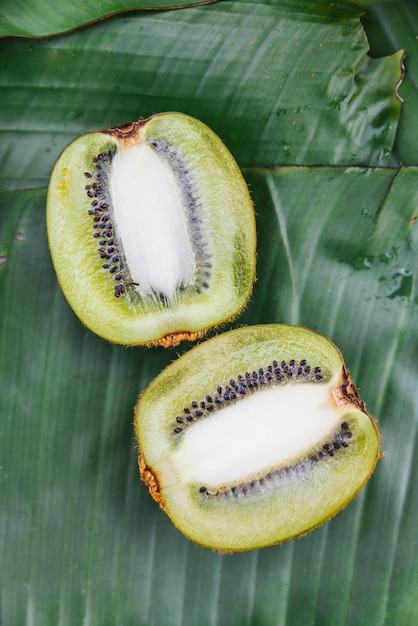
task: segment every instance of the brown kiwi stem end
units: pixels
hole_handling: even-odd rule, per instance
[[[157,478],[153,471],[146,465],[144,458],[141,452],[139,452],[138,459],[139,470],[141,478],[146,485],[150,493],[153,498],[161,508],[165,511],[164,499],[160,491],[159,483]]]
[[[332,390],[333,395],[337,406],[348,405],[365,413],[370,419],[376,433],[378,450],[375,464],[371,470],[368,479],[373,474],[378,460],[384,457],[384,453],[381,449],[381,434],[376,420],[373,416],[367,409],[366,404],[361,398],[356,386],[353,381],[351,374],[344,364],[341,371],[341,375],[338,386]]]

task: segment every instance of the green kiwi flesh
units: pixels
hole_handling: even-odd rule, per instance
[[[60,285],[69,303],[82,322],[90,329],[111,342],[133,345],[146,344],[177,345],[181,339],[195,339],[208,329],[238,314],[249,299],[254,279],[256,240],[254,211],[247,187],[235,160],[219,138],[203,123],[187,115],[173,112],[160,114],[117,128],[88,133],[72,141],[60,156],[52,171],[47,200],[47,229],[51,255]]]
[[[332,517],[356,495],[369,478],[380,455],[380,437],[376,422],[368,413],[357,392],[338,349],[328,338],[306,328],[288,325],[261,325],[234,330],[212,338],[190,350],[160,373],[139,398],[135,420],[140,472],[152,495],[180,531],[196,543],[221,551],[239,551],[257,548],[284,541],[305,533]]]

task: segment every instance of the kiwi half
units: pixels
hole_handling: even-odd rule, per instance
[[[249,297],[254,279],[256,240],[254,211],[247,187],[235,160],[219,138],[202,122],[181,113],[162,113],[124,126],[86,134],[72,141],[60,156],[52,171],[47,200],[47,229],[51,255],[59,282],[70,305],[83,323],[99,335],[113,342],[132,345],[145,344],[177,345],[181,339],[194,339],[210,328],[238,314]]]
[[[336,346],[326,337],[306,328],[288,325],[261,325],[234,330],[215,337],[195,347],[167,367],[139,397],[135,419],[140,472],[153,497],[185,535],[198,544],[222,551],[237,551],[257,548],[284,541],[307,532],[333,516],[356,495],[371,475],[380,454],[380,438],[376,422],[366,411]]]

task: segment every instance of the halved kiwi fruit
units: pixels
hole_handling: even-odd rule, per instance
[[[52,172],[47,201],[47,229],[51,254],[59,282],[68,301],[83,323],[99,335],[113,342],[132,345],[145,344],[177,345],[181,339],[195,339],[204,331],[238,314],[249,297],[254,279],[256,241],[254,211],[247,187],[235,160],[219,138],[203,123],[184,114],[172,112],[160,114],[118,128],[88,133],[70,143],[59,158]]]
[[[136,408],[136,432],[139,448],[140,473],[154,498],[184,534],[198,544],[222,551],[237,551],[257,548],[280,542],[305,533],[332,517],[356,495],[371,475],[380,454],[380,438],[376,422],[366,411],[336,346],[326,337],[306,328],[288,325],[261,325],[234,330],[215,337],[195,347],[167,367],[141,395]]]

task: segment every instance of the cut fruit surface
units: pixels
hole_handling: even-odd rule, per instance
[[[165,113],[118,128],[89,133],[73,141],[64,151],[55,165],[49,186],[47,204],[47,229],[51,254],[60,284],[68,301],[83,323],[102,337],[116,343],[177,345],[181,339],[194,339],[210,328],[238,314],[248,301],[254,279],[256,239],[254,211],[247,187],[235,160],[218,137],[200,121],[180,113]]]
[[[304,533],[330,518],[355,496],[370,476],[379,456],[380,439],[376,423],[368,413],[353,384],[339,351],[329,339],[305,328],[286,325],[267,325],[238,329],[213,338],[197,346],[174,362],[155,379],[140,397],[136,411],[136,432],[140,450],[139,463],[141,474],[155,499],[184,534],[199,544],[223,551],[247,550],[283,541]]]

